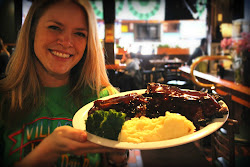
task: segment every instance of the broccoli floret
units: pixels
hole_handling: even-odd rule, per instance
[[[126,114],[121,112],[117,112],[116,110],[112,109],[108,110],[110,111],[97,110],[95,111],[90,115],[89,115],[86,121],[86,129],[89,133],[94,134],[98,136],[113,140],[118,140],[118,136],[125,121]]]

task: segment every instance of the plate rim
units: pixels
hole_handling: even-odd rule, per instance
[[[149,142],[137,143],[125,142],[121,142],[104,138],[95,135],[87,132],[87,139],[92,142],[103,146],[120,149],[131,149],[148,150],[166,148],[177,146],[189,143],[198,140],[207,136],[211,134],[220,128],[225,123],[228,118],[229,114],[229,111],[228,114],[223,115],[223,118],[214,118],[211,123],[197,131],[191,134],[176,138],[161,141]],[[74,128],[78,129],[85,130],[85,124],[81,125],[80,126],[79,122],[85,122],[84,118],[88,113],[89,109],[94,105],[95,100],[91,102],[80,108],[75,114],[72,120],[72,124]],[[110,95],[96,100],[104,100],[119,96],[123,96],[127,94],[134,93],[146,93],[144,92],[148,89],[138,89],[140,90],[135,90],[123,92],[116,94]],[[196,91],[194,90],[189,90],[192,91]],[[188,90],[190,89],[186,89],[184,90]],[[211,128],[210,130],[208,129]]]

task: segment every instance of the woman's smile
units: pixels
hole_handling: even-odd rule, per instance
[[[72,56],[74,55],[69,53],[57,51],[55,50],[51,50],[49,49],[50,52],[55,56],[63,58],[68,58]]]

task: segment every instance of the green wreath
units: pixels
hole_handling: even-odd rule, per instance
[[[95,2],[96,1],[90,1],[91,4],[95,14],[96,14],[96,16],[102,19],[103,19],[103,11],[102,11],[99,9],[98,8]]]
[[[195,5],[196,7],[197,13],[198,11],[198,16],[200,17],[205,10],[206,8],[207,0],[197,0]],[[201,4],[203,5],[200,5]]]
[[[132,0],[128,0],[129,11],[135,16],[137,17],[141,20],[147,20],[151,17],[155,15],[160,8],[160,0],[155,0],[155,5],[152,10],[146,13],[141,13],[134,9],[133,5],[132,4]],[[151,1],[137,1],[139,2],[141,6],[146,6],[150,3],[148,2],[153,2]]]
[[[95,0],[91,1],[90,2],[96,15],[97,16],[102,19],[103,19],[104,15],[103,17],[103,11],[99,9],[98,8],[95,2]],[[119,3],[119,4],[117,8],[116,9],[116,15],[118,15],[118,14],[123,8],[124,4],[124,0],[115,0],[120,2]]]
[[[124,0],[115,0],[120,2],[119,3],[119,4],[117,8],[116,9],[116,15],[120,14],[119,13],[123,8],[124,4]]]

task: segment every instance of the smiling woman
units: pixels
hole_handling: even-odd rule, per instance
[[[57,6],[48,8],[47,12],[41,17],[39,22],[37,25],[35,37],[34,42],[34,49],[37,59],[35,59],[36,67],[43,85],[48,86],[60,86],[64,85],[68,82],[70,70],[82,59],[86,46],[88,33],[87,28],[87,21],[86,14],[82,12],[82,9],[77,5],[69,2],[65,3],[60,2]]]
[[[11,57],[6,72],[6,77],[0,81],[0,151],[1,155],[0,164],[3,156],[3,166],[66,166],[69,164],[77,164],[81,166],[86,163],[90,166],[104,166],[105,160],[101,153],[117,151],[87,141],[87,134],[85,131],[72,128],[72,118],[76,111],[82,106],[98,98],[119,92],[110,84],[106,73],[104,56],[101,44],[98,35],[95,15],[90,3],[86,0],[34,0],[21,29],[18,38],[15,51]],[[117,159],[111,157],[113,164]]]

